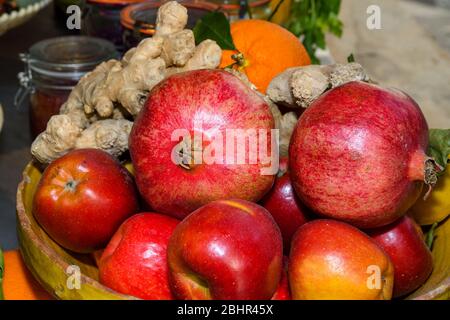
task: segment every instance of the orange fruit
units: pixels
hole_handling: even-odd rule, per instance
[[[52,298],[40,285],[33,277],[31,273],[28,270],[18,250],[4,252],[4,267],[3,290],[5,300],[48,300]]]
[[[274,23],[262,20],[252,19],[248,20],[242,20],[231,23],[231,34],[237,51],[229,50],[224,50],[222,53],[221,68],[232,65],[245,73],[254,85],[264,94],[270,82],[274,77],[288,68],[296,66],[302,66],[311,64],[310,58],[307,52],[298,38],[286,29]]]

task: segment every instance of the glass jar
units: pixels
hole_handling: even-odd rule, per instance
[[[218,5],[227,15],[230,21],[249,18],[248,13],[241,4],[243,4],[246,2],[239,0],[208,0],[211,2]],[[261,19],[265,20],[269,17],[272,11],[270,4],[271,0],[248,0],[249,7],[252,14],[252,18],[257,19]]]
[[[150,37],[154,34],[157,11],[164,1],[145,1],[147,2],[130,5],[124,8],[121,12],[120,22],[123,28],[123,42],[126,50],[135,46],[144,38]],[[188,17],[187,28],[192,30],[197,21],[206,14],[213,11],[220,10],[219,6],[210,2],[193,0],[191,1],[179,1],[182,5],[186,7],[188,11]]]
[[[122,29],[120,21],[120,13],[123,8],[131,4],[141,2],[146,0],[87,0],[84,8],[82,26],[81,30],[83,34],[91,36],[98,37],[111,41],[116,47],[119,52],[124,53],[124,47],[122,39]]]
[[[29,95],[29,108],[30,130],[33,137],[45,130],[47,123],[51,116],[59,113],[60,106],[66,101],[68,96],[81,77],[93,69],[101,62],[114,58],[118,58],[118,54],[113,44],[103,39],[81,36],[67,36],[43,40],[33,45],[26,54],[21,54],[20,56],[25,65],[25,71],[18,74],[21,86],[15,97],[15,104],[18,109],[25,105]]]

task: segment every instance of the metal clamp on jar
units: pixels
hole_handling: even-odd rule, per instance
[[[29,114],[31,134],[35,137],[46,128],[47,123],[51,116],[59,113],[60,106],[66,101],[71,91],[83,75],[92,70],[100,63],[109,59],[118,58],[118,54],[113,44],[103,39],[83,36],[67,36],[43,40],[33,45],[26,54],[21,54],[20,58],[25,64],[24,71],[18,74],[20,87],[16,94],[14,102],[16,108],[23,109],[28,99],[30,107]]]

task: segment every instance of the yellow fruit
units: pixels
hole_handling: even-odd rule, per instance
[[[291,4],[292,0],[284,0],[281,5],[280,5],[278,10],[274,16],[272,17],[271,22],[273,22],[281,25],[285,22],[286,22],[289,17]],[[272,12],[276,7],[279,4],[280,0],[271,0],[270,4],[269,4],[271,11]]]
[[[450,213],[450,165],[449,165],[442,176],[440,176],[436,185],[427,199],[423,201],[423,197],[428,188],[424,188],[424,192],[418,200],[413,206],[410,211],[410,215],[414,218],[415,221],[421,225],[429,225],[444,220]]]

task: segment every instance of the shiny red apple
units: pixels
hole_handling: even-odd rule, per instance
[[[268,105],[260,96],[235,76],[222,70],[197,70],[171,76],[152,89],[144,106],[134,124],[130,137],[130,152],[136,175],[137,185],[143,197],[154,210],[180,218],[184,217],[196,209],[214,200],[237,198],[256,202],[260,200],[273,184],[275,172],[264,172],[276,161],[271,161],[273,118]]]
[[[106,152],[95,149],[78,149],[70,152],[51,163],[45,170],[38,185],[33,201],[33,213],[36,219],[45,231],[57,242],[62,246],[73,251],[83,253],[92,252],[105,246],[122,222],[138,210],[138,203],[135,186],[132,178],[128,171],[114,158]]]
[[[394,286],[393,297],[403,296],[415,290],[427,280],[432,271],[433,263],[431,252],[425,244],[423,234],[420,228],[410,216],[404,216],[390,225],[366,231],[379,244],[390,257],[394,266]]]
[[[269,211],[280,228],[283,240],[285,252],[288,252],[290,247],[291,239],[298,228],[309,220],[307,209],[301,202],[294,190],[289,175],[286,171],[288,166],[284,164],[288,161],[287,160],[280,161],[280,170],[275,180],[274,186],[272,188],[265,196],[260,203]],[[285,171],[281,171],[281,167],[285,167]]]
[[[289,287],[288,272],[288,259],[285,255],[283,258],[283,268],[281,278],[279,284],[275,293],[272,297],[271,300],[291,300],[291,296]]]
[[[262,207],[254,203],[238,199],[214,201],[200,208],[191,214],[177,226],[170,240],[168,248],[168,260],[170,272],[170,282],[172,290],[176,297],[182,299],[270,299],[274,294],[279,283],[282,269],[282,241],[279,229],[270,214]]]
[[[293,299],[298,300],[378,300],[382,299],[387,300],[391,298],[394,279],[393,265],[388,256],[377,244],[373,239],[358,229],[348,224],[334,220],[318,219],[307,223],[300,227],[294,236],[291,247],[288,270],[290,287]]]
[[[170,237],[179,221],[173,218],[164,215],[153,213],[142,213],[133,216],[126,220],[120,227],[113,237],[103,253],[99,262],[99,268],[100,282],[118,292],[149,300],[164,300],[173,299],[168,282],[167,247]]]

